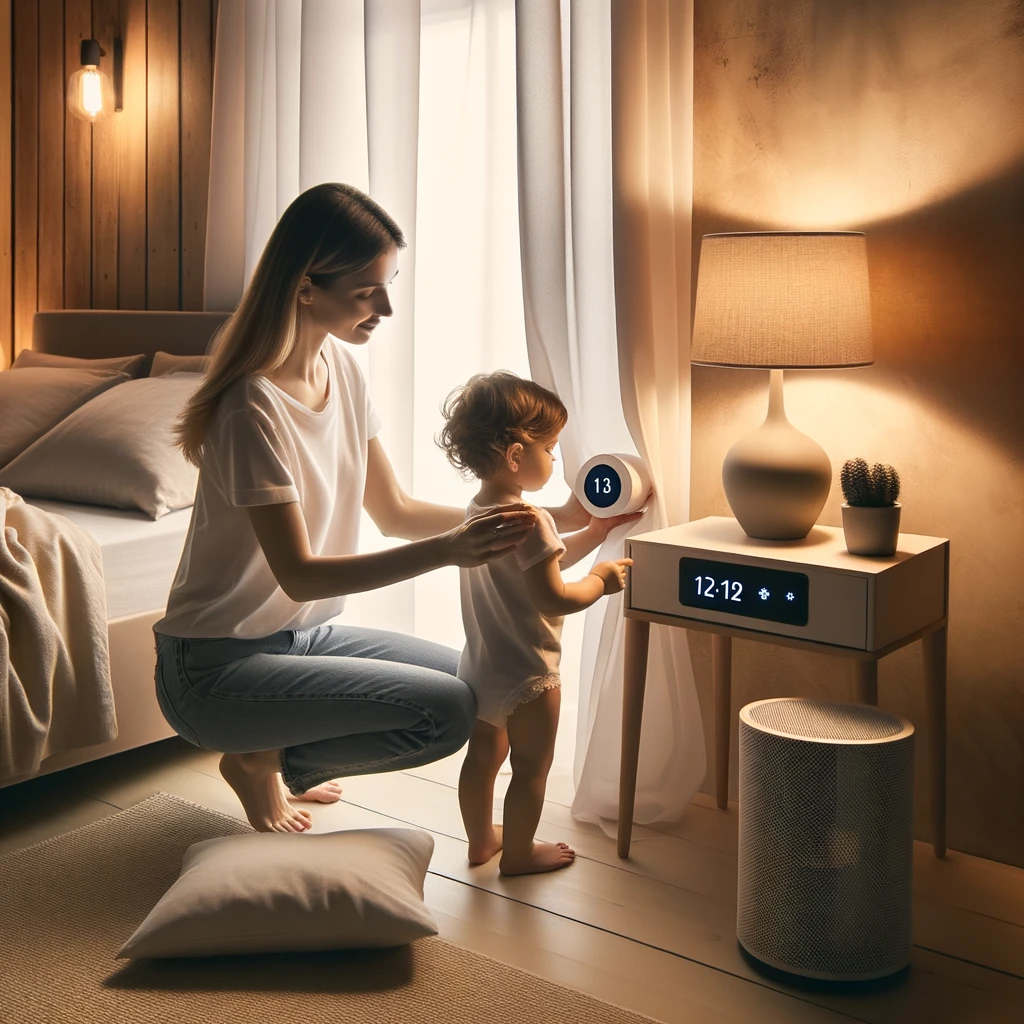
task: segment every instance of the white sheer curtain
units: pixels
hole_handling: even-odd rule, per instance
[[[692,5],[690,0],[520,0],[516,3],[520,217],[527,338],[533,377],[559,391],[571,414],[562,442],[567,481],[590,455],[603,451],[639,451],[651,468],[658,496],[632,532],[644,532],[688,520],[690,235],[692,124]],[[681,630],[653,627],[635,813],[638,822],[679,818],[705,776],[705,745],[685,637]],[[623,620],[619,595],[588,610],[581,659],[573,815],[597,822],[616,818],[620,742]],[[611,535],[600,555],[610,558],[622,550],[623,530]]]
[[[233,309],[279,215],[298,192],[321,181],[346,181],[369,192],[401,224],[408,242],[392,292],[395,316],[379,328],[370,347],[356,350],[383,422],[381,440],[405,489],[426,500],[463,506],[476,488],[458,478],[432,441],[441,424],[439,405],[448,392],[476,372],[502,367],[528,376],[520,271],[516,160],[514,0],[221,0],[217,28],[205,305],[210,309]],[[406,631],[460,648],[463,642],[456,569],[448,568],[410,582],[349,598],[343,620]],[[360,549],[370,550],[390,544],[364,516]],[[567,492],[557,480],[542,500],[560,504]]]

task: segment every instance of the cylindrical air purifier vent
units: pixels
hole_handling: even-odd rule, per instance
[[[738,940],[748,953],[769,966],[807,977],[836,980],[861,980],[886,976],[907,965],[911,946],[913,819],[913,725],[899,716],[866,706],[807,699],[785,698],[758,701],[741,708],[739,731],[739,793]]]

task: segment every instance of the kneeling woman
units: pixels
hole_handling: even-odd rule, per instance
[[[354,357],[333,339],[364,346],[383,317],[392,315],[388,292],[404,242],[400,229],[372,199],[351,186],[324,183],[298,196],[278,222],[238,308],[218,334],[205,379],[182,414],[178,435],[183,454],[201,470],[191,523],[164,617],[156,623],[158,697],[164,715],[181,736],[196,746],[223,752],[219,767],[257,830],[302,832],[312,825],[308,812],[291,806],[286,796],[331,802],[339,797],[338,777],[395,770],[426,763],[457,751],[470,735],[475,716],[474,698],[456,674],[459,652],[400,633],[326,624],[343,610],[345,594],[371,590],[447,565],[474,567],[510,551],[534,524],[534,512],[513,504],[463,523],[463,511],[413,500],[402,491],[377,436],[379,423]],[[361,506],[385,534],[413,542],[370,554],[355,554]],[[583,509],[573,502],[557,512],[568,522]]]

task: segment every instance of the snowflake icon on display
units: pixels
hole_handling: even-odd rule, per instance
[[[786,593],[786,601],[795,601],[795,594],[791,591]]]
[[[763,600],[767,600],[770,596],[770,591],[766,588],[762,587],[759,591],[759,597]]]

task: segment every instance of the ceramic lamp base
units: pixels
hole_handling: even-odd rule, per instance
[[[816,522],[829,493],[832,475],[831,464],[824,450],[815,441],[792,426],[785,415],[782,397],[782,371],[772,370],[771,375],[769,410],[766,420],[760,427],[736,442],[723,463],[723,486],[730,506],[739,524],[749,537],[774,540],[793,540],[805,537]]]

